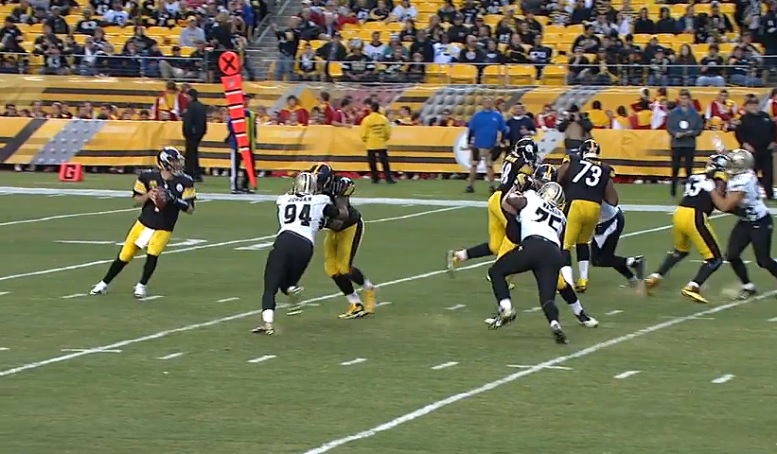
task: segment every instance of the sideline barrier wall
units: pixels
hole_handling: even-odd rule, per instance
[[[65,161],[89,166],[116,166],[153,167],[156,154],[163,146],[170,145],[184,149],[180,122],[72,120],[16,118],[0,118],[0,163],[7,164],[58,165]],[[329,126],[300,127],[259,125],[256,169],[267,170],[299,170],[320,161],[332,162],[337,170],[361,172],[369,171],[358,128],[340,128]],[[388,147],[393,170],[403,172],[446,173],[462,173],[470,152],[465,148],[467,128],[396,126]],[[665,130],[642,130],[636,131],[594,130],[594,138],[603,145],[603,158],[616,168],[618,175],[666,177],[669,173],[669,136]],[[210,124],[208,133],[200,147],[200,166],[211,168],[229,168],[229,149],[224,140],[227,135],[225,124]],[[727,149],[735,148],[737,144],[733,134],[705,131],[698,139],[697,167],[703,167],[705,157],[715,152],[715,141],[718,137]],[[557,147],[548,157],[549,162],[559,163],[564,151]]]

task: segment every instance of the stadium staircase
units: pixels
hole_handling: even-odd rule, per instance
[[[257,80],[269,80],[273,78],[270,68],[273,61],[277,59],[279,55],[277,48],[277,40],[274,34],[269,27],[269,23],[274,23],[278,30],[283,30],[289,25],[291,16],[297,14],[302,8],[302,0],[280,0],[277,4],[268,23],[250,48],[250,52],[249,63]]]

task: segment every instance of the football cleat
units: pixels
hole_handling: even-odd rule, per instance
[[[589,328],[594,328],[598,327],[599,323],[595,318],[591,317],[583,311],[581,313],[576,315],[578,322],[583,326]]]
[[[261,325],[251,330],[253,331],[250,332],[257,334],[272,335],[276,334],[276,332],[272,323],[268,323],[266,322]]]
[[[377,303],[376,298],[374,286],[370,288],[364,288],[362,292],[364,299],[364,311],[365,315],[373,314],[375,313],[376,303]]]
[[[638,280],[645,280],[645,275],[646,261],[644,256],[635,256],[634,261],[631,266]]]
[[[564,333],[560,324],[556,321],[550,322],[550,329],[555,339],[556,343],[561,344],[568,344],[568,339]]]
[[[147,294],[147,290],[145,285],[138,283],[134,288],[133,294],[135,298],[141,299],[146,298]]]
[[[449,250],[446,254],[446,265],[449,276],[454,277],[454,274],[459,261],[458,257],[456,255],[454,250]]]
[[[344,313],[339,315],[338,318],[346,320],[349,319],[354,319],[363,317],[368,314],[365,311],[364,305],[359,303],[350,304],[348,310]]]
[[[107,293],[107,291],[108,285],[101,281],[98,283],[90,290],[89,295],[102,295]]]
[[[515,321],[517,317],[517,313],[513,308],[508,311],[501,310],[496,314],[492,317],[485,319],[485,323],[489,325],[489,329],[496,330],[502,327]]]
[[[588,280],[586,279],[578,279],[576,283],[574,288],[577,293],[583,293],[587,290]]]
[[[736,298],[736,300],[746,300],[754,296],[758,293],[756,288],[754,286],[748,287],[743,286],[739,292]]]
[[[303,306],[301,302],[301,296],[304,291],[304,287],[298,286],[291,286],[285,291],[289,298],[288,303],[287,316],[292,316],[301,314]]]
[[[645,279],[645,284],[648,289],[654,288],[655,287],[659,284],[661,279],[662,279],[662,276],[656,273],[653,273]]]
[[[700,289],[698,286],[688,285],[682,289],[681,292],[682,295],[689,298],[695,302],[703,304],[707,304],[710,302],[700,294]]]

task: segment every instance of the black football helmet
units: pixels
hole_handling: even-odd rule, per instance
[[[169,146],[162,149],[157,156],[157,165],[159,169],[171,172],[174,175],[179,176],[184,174],[185,157],[174,147]]]
[[[334,182],[335,177],[334,172],[331,166],[325,163],[321,162],[313,166],[309,171],[311,173],[316,177],[317,186],[320,190],[324,191],[328,191],[331,187]]]
[[[538,159],[538,148],[535,142],[530,137],[524,137],[517,141],[511,150],[511,154],[522,158],[526,164],[534,168]]]
[[[587,139],[589,140],[584,141],[580,147],[579,151],[583,158],[598,160],[601,158],[601,148],[598,142],[592,139]]]
[[[534,172],[533,177],[534,184],[536,189],[538,189],[548,182],[557,182],[557,175],[558,173],[555,167],[549,164],[543,164],[538,166]]]

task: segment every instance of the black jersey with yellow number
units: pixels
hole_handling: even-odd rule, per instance
[[[133,187],[133,195],[142,195],[155,188],[165,189],[170,192],[173,198],[178,198],[192,202],[197,198],[193,180],[187,175],[173,176],[173,180],[165,180],[157,169],[140,173]],[[174,203],[169,203],[162,209],[157,208],[152,201],[148,199],[142,207],[138,220],[145,226],[153,230],[173,231],[179,216],[179,209]]]
[[[604,199],[605,191],[608,183],[614,176],[614,170],[608,165],[600,161],[572,156],[568,156],[564,158],[564,163],[569,163],[568,171],[564,188],[567,201],[582,200],[590,201],[601,205]]]
[[[532,175],[533,171],[526,163],[523,157],[511,155],[507,154],[505,157],[502,166],[500,182],[498,189],[502,194],[502,198],[516,183],[520,183],[518,180],[519,175]]]
[[[329,195],[338,209],[342,208],[347,209],[347,217],[344,219],[327,219],[324,227],[334,231],[341,231],[358,223],[362,218],[361,214],[350,202],[350,197],[353,193],[355,189],[355,184],[350,178],[344,177],[335,177]]]
[[[708,215],[711,214],[715,207],[711,197],[708,191],[702,189],[702,183],[710,177],[707,173],[700,173],[691,175],[686,182],[683,197],[680,202],[679,206],[692,208]],[[717,184],[718,181],[727,182],[728,178],[727,173],[718,171],[712,174],[711,179]]]

